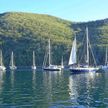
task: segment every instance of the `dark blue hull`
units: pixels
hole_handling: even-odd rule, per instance
[[[49,71],[60,71],[60,69],[49,69],[45,68],[42,70]]]
[[[89,70],[87,70],[83,69],[85,70],[81,69],[83,70],[77,69],[79,70],[74,69],[70,69],[71,73],[77,73],[75,74],[79,73],[83,73],[90,72],[95,72],[96,70],[95,69],[91,71]]]

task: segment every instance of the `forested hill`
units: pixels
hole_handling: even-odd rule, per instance
[[[51,39],[52,59],[53,63],[60,64],[61,60],[61,57],[64,56],[64,60],[66,65],[68,63],[69,55],[71,48],[72,41],[75,35],[75,33],[78,41],[78,48],[80,49],[81,44],[79,44],[82,40],[85,34],[85,27],[88,26],[89,30],[89,35],[90,41],[92,45],[94,53],[96,56],[97,63],[100,64],[104,63],[105,51],[105,46],[107,46],[108,40],[108,19],[82,23],[78,22],[79,23],[67,21],[62,19],[47,15],[35,14],[28,13],[10,12],[11,13],[6,13],[0,14],[0,46],[3,51],[4,61],[5,65],[9,65],[11,51],[14,51],[16,65],[20,65],[27,66],[32,65],[32,51],[35,50],[36,54],[36,64],[40,66],[42,65],[44,57],[48,39],[50,38]],[[79,55],[81,54],[80,52]]]

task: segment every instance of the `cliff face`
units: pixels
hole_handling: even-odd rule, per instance
[[[79,55],[81,55],[81,51],[82,49],[81,45],[83,38],[85,35],[85,27],[88,26],[89,30],[89,36],[92,47],[97,60],[98,64],[100,64],[104,63],[105,52],[105,48],[108,44],[108,19],[95,21],[89,22],[78,22],[78,23],[67,21],[62,19],[47,15],[36,14],[26,13],[19,13],[15,12],[11,13],[12,12],[8,13],[5,13],[0,15],[0,46],[3,51],[3,53],[5,65],[9,65],[11,51],[14,51],[15,59],[16,64],[22,66],[28,66],[32,65],[32,51],[35,50],[36,54],[36,64],[41,66],[42,65],[46,49],[48,39],[50,38],[51,40],[52,59],[53,63],[60,64],[61,60],[61,57],[64,56],[65,65],[66,64],[67,64],[69,57],[69,55],[71,48],[72,41],[74,37],[74,36],[76,32],[78,47],[79,51]]]

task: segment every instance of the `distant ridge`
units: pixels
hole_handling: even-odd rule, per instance
[[[54,59],[54,63],[58,63],[58,65],[61,61],[61,57],[63,54],[65,62],[66,65],[69,57],[69,54],[73,38],[76,32],[77,32],[77,39],[79,43],[81,42],[82,38],[85,34],[85,27],[88,26],[89,30],[89,37],[91,42],[94,49],[95,55],[98,53],[100,55],[97,55],[97,60],[98,64],[104,63],[104,46],[108,45],[108,18],[103,20],[92,21],[88,22],[72,22],[48,15],[40,14],[17,12],[8,12],[6,13],[0,14],[0,46],[3,50],[5,61],[5,65],[9,64],[10,57],[9,59],[12,49],[15,53],[15,58],[17,59],[16,64],[17,65],[24,65],[24,66],[33,64],[32,63],[32,50],[36,50],[36,59],[37,65],[42,65],[43,60],[48,38],[50,38],[52,42],[52,48],[54,52],[52,52]],[[78,47],[80,48],[80,43]]]

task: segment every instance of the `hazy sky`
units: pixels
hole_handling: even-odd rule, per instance
[[[108,0],[1,0],[0,3],[0,13],[8,12],[13,11],[28,12],[32,13],[36,13],[47,14],[59,17],[65,19],[73,21],[89,21],[101,19],[108,18]]]

